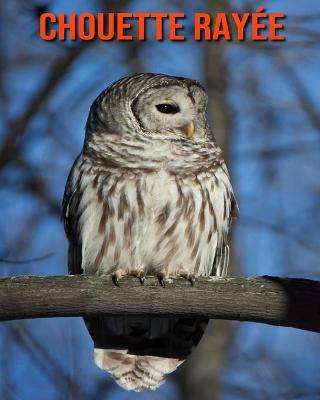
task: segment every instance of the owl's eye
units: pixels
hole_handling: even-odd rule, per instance
[[[179,112],[180,110],[178,106],[177,105],[169,104],[163,103],[165,104],[160,104],[156,105],[157,110],[162,113],[167,114],[175,114]]]

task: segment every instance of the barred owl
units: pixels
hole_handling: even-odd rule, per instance
[[[84,145],[72,168],[67,181],[63,204],[63,216],[69,244],[69,272],[75,274],[110,275],[116,285],[124,275],[133,275],[143,283],[146,275],[156,275],[162,285],[168,277],[179,276],[193,281],[196,276],[225,276],[227,269],[229,252],[227,242],[228,229],[237,207],[228,172],[220,150],[213,139],[205,116],[207,99],[205,91],[198,82],[189,79],[158,74],[143,73],[119,80],[102,92],[92,104],[87,122]],[[112,374],[117,383],[125,389],[138,391],[157,388],[165,381],[165,375],[175,370],[185,359],[200,339],[208,321],[188,318],[172,318],[121,316],[85,316],[85,323],[94,342],[94,358],[97,365]]]

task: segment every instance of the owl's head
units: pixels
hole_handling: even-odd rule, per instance
[[[174,139],[199,140],[207,137],[208,129],[205,116],[207,101],[207,95],[199,83],[193,80],[179,77],[148,73],[135,75],[121,79],[102,92],[94,102],[91,108],[86,128],[87,136],[115,134],[120,135],[141,135],[164,139]]]

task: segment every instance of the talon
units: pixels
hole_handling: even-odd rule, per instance
[[[143,276],[144,277],[139,277],[140,284],[143,285],[144,285],[145,281],[145,277]]]
[[[119,282],[121,278],[128,275],[128,271],[125,269],[120,269],[122,268],[118,269],[112,274],[112,280],[115,285],[119,287],[121,287],[120,286]]]
[[[157,274],[158,280],[161,286],[164,287],[166,286],[166,279],[165,281],[166,276],[164,272],[161,272]]]
[[[164,278],[162,277],[158,277],[159,282],[162,287],[165,288],[166,284]]]
[[[187,280],[191,283],[192,287],[195,283],[195,278],[194,274],[193,274],[188,271],[184,269],[182,269],[177,272],[177,276],[183,278]]]
[[[115,286],[120,287],[119,281],[119,277],[115,274],[113,274],[112,277],[112,282],[113,282]]]
[[[131,275],[139,279],[141,285],[144,285],[145,281],[145,272],[143,268],[138,268],[140,269],[133,270],[131,273]]]

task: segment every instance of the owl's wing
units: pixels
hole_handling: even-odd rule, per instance
[[[239,215],[239,210],[238,203],[235,196],[233,191],[231,191],[230,196],[231,213],[229,214],[231,215],[229,229],[231,225],[231,222],[232,218],[237,218]]]
[[[234,194],[232,186],[230,180],[230,175],[224,162],[221,167],[224,172],[226,177],[225,186],[225,193],[224,206],[230,209],[226,212],[227,224],[227,232],[223,233],[221,239],[218,243],[213,265],[212,275],[220,276],[222,277],[227,275],[227,271],[229,263],[229,258],[230,252],[229,247],[227,241],[227,234],[230,229],[233,218],[237,218],[239,214],[239,210],[237,201]]]
[[[232,220],[232,218],[237,218],[239,215],[239,209],[237,201],[232,187],[229,173],[226,165],[223,161],[223,163],[221,167],[227,178],[226,185],[226,198],[227,204],[230,204],[229,221],[228,229],[229,228],[230,228]]]
[[[77,231],[77,206],[79,203],[79,197],[81,194],[78,189],[74,182],[74,175],[78,173],[78,167],[79,155],[72,168],[68,177],[65,189],[62,205],[62,219],[64,223],[64,227],[67,237],[69,241],[68,258],[68,270],[69,274],[82,274],[82,256],[80,239],[79,235]]]

